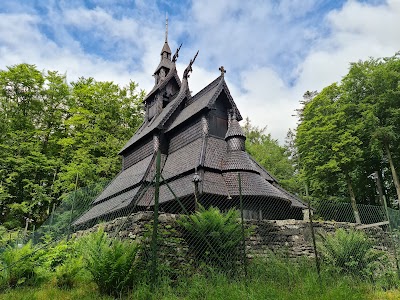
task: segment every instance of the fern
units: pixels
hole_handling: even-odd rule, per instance
[[[13,288],[22,285],[30,284],[36,277],[35,266],[34,249],[31,244],[31,241],[20,248],[14,248],[8,245],[6,250],[0,254],[0,287],[9,287]]]
[[[117,297],[122,293],[130,289],[133,285],[135,277],[135,262],[138,249],[138,245],[127,242],[128,241],[111,240],[101,228],[99,231],[90,235],[87,239],[84,256],[88,270],[91,274],[95,283],[97,284],[101,293],[110,295]]]
[[[370,275],[375,267],[377,261],[384,256],[384,252],[373,249],[373,242],[368,238],[364,232],[352,230],[346,231],[343,229],[339,229],[333,234],[321,235],[321,243],[319,243],[319,247],[322,257],[327,264],[337,269],[337,271],[343,274],[356,275],[363,276]]]
[[[81,256],[77,257],[74,257],[66,259],[63,263],[57,266],[55,270],[56,285],[60,288],[69,289],[73,288],[77,280],[76,279],[78,274],[83,268],[83,261]]]
[[[230,269],[236,265],[239,255],[240,245],[242,241],[242,236],[241,225],[238,221],[238,214],[236,210],[232,209],[225,213],[221,213],[218,208],[210,207],[208,210],[201,206],[198,211],[191,215],[184,215],[178,220],[178,224],[184,228],[185,232],[185,238],[196,257],[199,261],[212,264],[211,265],[226,269]],[[246,230],[245,234],[249,235],[249,230]]]

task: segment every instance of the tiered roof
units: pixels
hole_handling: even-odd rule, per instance
[[[162,176],[169,184],[177,197],[189,199],[193,198],[194,188],[193,179],[194,169],[200,170],[199,192],[208,198],[214,197],[220,201],[228,201],[239,194],[237,175],[240,171],[242,182],[242,194],[246,197],[255,197],[266,204],[273,200],[298,210],[306,207],[299,199],[283,189],[274,178],[245,151],[244,146],[245,136],[238,122],[243,119],[230,93],[224,77],[225,70],[221,67],[221,75],[194,96],[190,95],[188,84],[188,74],[191,70],[194,59],[190,63],[181,81],[177,73],[175,65],[177,53],[171,61],[171,52],[166,38],[161,54],[161,61],[156,70],[155,75],[164,67],[168,72],[162,81],[157,82],[145,100],[145,105],[151,105],[146,100],[164,94],[170,84],[178,85],[179,91],[169,97],[168,102],[161,112],[150,120],[146,119],[140,128],[120,151],[125,163],[122,170],[93,202],[91,208],[75,221],[75,225],[87,224],[95,220],[111,218],[123,212],[130,212],[134,209],[150,209],[154,203],[154,189],[150,187],[154,176],[156,153],[159,148],[162,152],[161,159]],[[227,129],[223,137],[210,134],[210,118],[218,107],[226,108]],[[172,203],[176,199],[165,183],[160,185],[160,204]],[[129,165],[128,161],[137,162]],[[137,161],[139,156],[144,158]]]

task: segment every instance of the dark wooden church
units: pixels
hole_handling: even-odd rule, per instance
[[[77,219],[73,224],[78,227],[91,225],[96,222],[108,220],[140,210],[152,210],[154,203],[154,188],[152,184],[154,176],[157,152],[161,151],[161,172],[163,180],[160,186],[160,210],[168,212],[182,212],[174,196],[178,197],[188,211],[195,210],[195,191],[199,203],[206,207],[212,205],[224,210],[233,207],[238,207],[239,199],[238,173],[240,172],[245,217],[250,218],[278,219],[303,218],[302,210],[307,207],[297,198],[279,186],[278,182],[245,151],[245,136],[239,124],[242,117],[230,93],[224,77],[225,69],[220,67],[221,75],[192,97],[188,85],[188,77],[197,54],[186,69],[181,80],[175,66],[178,55],[179,48],[172,57],[166,34],[165,42],[161,51],[161,60],[154,73],[155,81],[154,87],[144,99],[146,112],[143,124],[119,153],[122,157],[122,170],[93,202],[89,210]],[[168,188],[165,181],[169,184],[175,195]]]

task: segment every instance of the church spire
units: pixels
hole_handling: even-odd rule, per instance
[[[166,23],[165,38],[165,43],[167,43],[168,37],[168,15],[166,12]]]
[[[164,79],[171,70],[175,68],[175,63],[177,55],[176,53],[176,56],[174,60],[171,60],[172,53],[170,48],[168,44],[168,15],[166,15],[165,24],[165,39],[163,47],[160,54],[161,56],[160,62],[154,73],[155,79],[155,83],[156,85],[163,81]]]
[[[165,42],[161,52],[161,59],[165,58],[171,60],[171,55],[172,53],[170,48],[168,44],[168,16],[166,13],[166,21],[165,38]]]

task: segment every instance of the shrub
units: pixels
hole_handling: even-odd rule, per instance
[[[133,285],[136,274],[135,273],[135,262],[138,251],[138,245],[127,241],[111,240],[101,228],[99,231],[88,236],[86,239],[84,258],[88,270],[91,274],[94,281],[98,286],[100,293],[111,295],[116,297],[130,289]]]
[[[55,271],[56,283],[57,286],[61,288],[69,289],[73,288],[76,282],[76,278],[78,274],[83,268],[83,261],[82,257],[73,257],[75,258],[70,258],[68,259],[62,264],[58,266],[57,267]]]
[[[30,242],[19,248],[14,248],[8,245],[5,251],[1,253],[0,258],[0,286],[4,288],[10,287],[13,288],[18,286],[27,284],[31,283],[36,278],[35,265],[34,249]]]
[[[242,234],[241,225],[238,221],[238,212],[232,209],[225,213],[220,212],[219,208],[210,207],[208,210],[200,205],[199,211],[191,215],[184,215],[178,220],[178,224],[184,228],[185,232],[185,238],[190,248],[198,260],[226,270],[234,270],[239,258],[240,249],[240,245],[242,241]],[[246,230],[245,234],[249,235],[249,230]]]
[[[57,267],[65,262],[69,258],[76,256],[76,250],[74,246],[74,241],[61,240],[61,241],[51,244],[47,247],[44,250],[40,260],[40,265],[44,268],[49,271],[54,272]]]
[[[373,242],[368,238],[364,232],[353,230],[346,231],[343,229],[339,229],[333,234],[320,235],[321,241],[319,244],[319,249],[323,260],[337,271],[343,274],[355,275],[364,277],[367,276],[371,276],[378,268],[377,262],[385,255],[384,252],[373,249]]]

